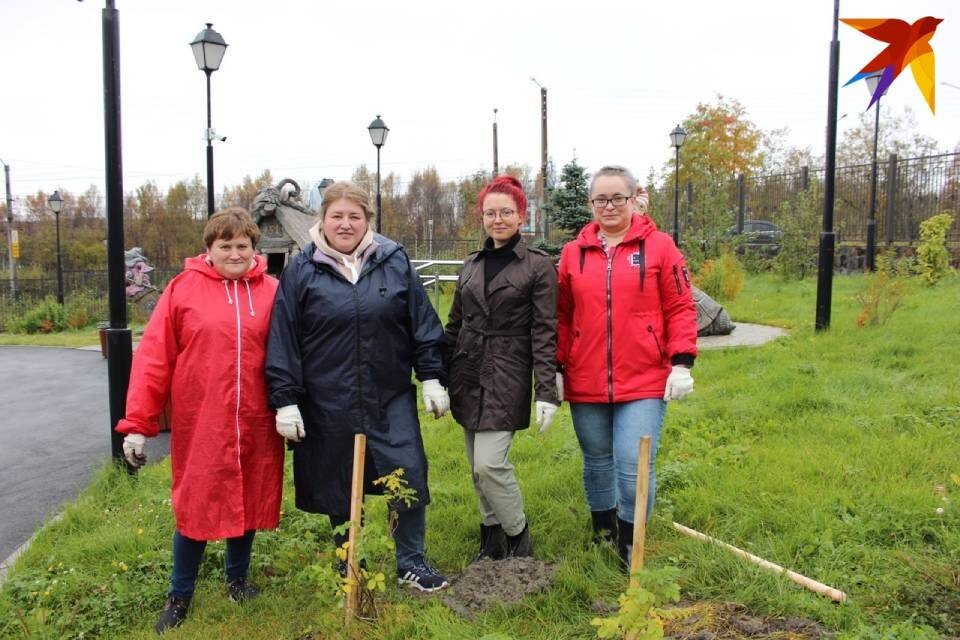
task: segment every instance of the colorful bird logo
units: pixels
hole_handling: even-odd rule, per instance
[[[880,74],[880,78],[867,109],[871,107],[886,91],[908,64],[919,89],[931,110],[935,114],[935,54],[929,43],[942,19],[928,16],[920,19],[911,24],[899,19],[841,19],[841,21],[875,39],[889,44],[880,53],[847,82],[844,86],[867,77]]]

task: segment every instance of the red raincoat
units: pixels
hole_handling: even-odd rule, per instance
[[[125,419],[118,422],[117,431],[155,437],[159,431],[158,419],[169,397],[172,409],[171,424],[172,500],[177,529],[190,539],[207,540],[240,536],[247,530],[275,528],[279,522],[284,453],[282,438],[276,433],[274,415],[268,404],[264,373],[265,350],[277,280],[266,275],[266,260],[255,255],[253,267],[242,280],[225,280],[202,256],[186,259],[184,271],[169,283],[160,298],[133,359]]]
[[[570,402],[609,403],[662,397],[672,364],[692,364],[697,352],[697,325],[688,272],[682,255],[668,234],[658,231],[650,217],[635,214],[625,238],[613,250],[609,261],[598,238],[599,223],[591,222],[583,228],[577,238],[563,247],[559,268],[558,309],[558,363],[564,367],[564,399]]]

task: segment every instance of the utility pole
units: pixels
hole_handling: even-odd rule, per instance
[[[6,194],[7,216],[7,231],[9,258],[9,277],[11,297],[16,300],[17,292],[17,278],[16,274],[18,246],[14,238],[15,232],[13,226],[14,221],[13,217],[12,198],[10,182],[10,166],[0,159],[0,164],[3,164],[5,179]]]
[[[548,229],[548,224],[545,209],[548,155],[547,130],[547,89],[540,84],[533,76],[530,80],[540,88],[541,100],[541,177],[538,187],[538,194],[539,208],[542,220],[542,228],[544,240],[546,240]]]
[[[498,137],[496,115],[497,117],[498,108],[493,108],[494,118],[492,127],[493,131],[493,177],[495,177],[499,174],[498,167]]]

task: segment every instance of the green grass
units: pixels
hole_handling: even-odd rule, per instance
[[[649,566],[677,565],[685,598],[742,602],[759,615],[806,616],[843,633],[927,623],[946,635],[960,635],[960,367],[960,278],[953,277],[932,290],[916,286],[887,325],[857,330],[855,294],[866,284],[861,276],[835,279],[831,330],[814,334],[815,281],[784,283],[769,277],[753,277],[729,309],[734,319],[789,327],[792,335],[764,347],[704,352],[695,367],[696,394],[668,410],[658,462],[659,498],[646,543]],[[465,621],[434,598],[415,598],[392,586],[382,598],[380,621],[343,631],[342,610],[319,593],[309,567],[331,563],[333,550],[327,519],[296,511],[288,483],[281,530],[257,534],[253,575],[264,596],[240,608],[227,602],[222,582],[223,543],[210,545],[193,608],[177,638],[296,638],[312,632],[320,637],[411,638],[592,638],[595,601],[613,602],[626,585],[606,551],[592,548],[580,477],[580,456],[565,405],[545,437],[528,430],[517,437],[512,454],[523,489],[538,557],[559,564],[555,584],[551,591]],[[106,467],[60,520],[45,526],[0,593],[0,637],[71,637],[151,637],[170,571],[169,465],[150,466],[135,479]],[[428,551],[434,563],[452,574],[463,568],[475,552],[478,518],[459,427],[450,419],[421,418],[430,463],[432,503],[428,511]],[[680,536],[668,525],[673,519],[849,593],[850,602],[838,606],[714,547]],[[371,522],[385,517],[381,499],[368,500]]]
[[[99,345],[99,334],[96,328],[83,329],[44,334],[23,334],[0,332],[0,345],[68,347],[73,348],[86,346]]]

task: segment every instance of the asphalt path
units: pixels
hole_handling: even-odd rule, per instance
[[[110,445],[107,364],[98,351],[42,347],[0,347],[0,562],[30,538],[37,529],[87,486],[92,475],[110,456]],[[155,461],[168,453],[168,437],[162,435],[147,442],[148,459]]]

